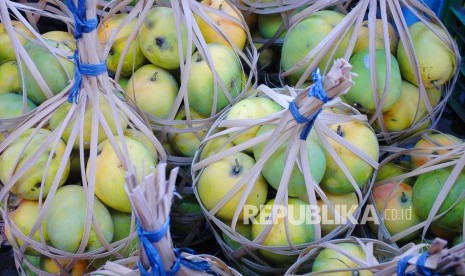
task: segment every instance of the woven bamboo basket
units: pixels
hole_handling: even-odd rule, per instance
[[[431,10],[419,1],[399,1],[395,0],[375,1],[365,1],[327,1],[324,10],[318,9],[313,5],[291,17],[289,29],[284,40],[281,63],[282,75],[290,84],[300,87],[308,81],[311,73],[317,66],[324,72],[328,71],[334,58],[345,57],[354,67],[354,72],[360,75],[354,79],[355,86],[342,98],[368,116],[370,124],[377,130],[379,140],[386,144],[391,144],[402,140],[430,126],[434,128],[438,122],[456,81],[461,58],[455,41],[441,22]],[[410,10],[419,22],[408,27],[403,14],[404,9]],[[328,23],[326,31],[313,24],[315,20]],[[312,29],[321,30],[318,40],[315,34],[307,37],[303,30],[307,30],[310,35]],[[296,39],[302,42],[299,49],[292,48]],[[443,61],[435,64],[434,56]],[[437,70],[437,75],[427,70]],[[347,9],[340,9],[342,3]]]
[[[142,180],[138,180],[134,175],[128,174],[127,179],[127,191],[135,211],[138,222],[138,232],[140,241],[139,258],[130,258],[112,262],[107,262],[103,268],[93,273],[93,275],[161,275],[165,273],[175,275],[220,275],[225,276],[229,275],[234,276],[241,275],[235,270],[227,265],[221,260],[214,256],[204,254],[196,255],[191,252],[174,248],[169,229],[171,208],[174,192],[178,168],[172,170],[168,177],[166,175],[166,163],[160,163],[157,167],[156,173],[149,176]],[[127,265],[137,263],[136,267]],[[160,260],[158,263],[154,261],[156,259]],[[160,233],[160,229],[165,229]]]
[[[436,130],[425,130],[397,145],[381,147],[382,155],[378,178],[373,187],[373,192],[370,196],[369,201],[379,220],[379,227],[371,228],[372,237],[382,240],[396,246],[400,246],[408,242],[432,241],[436,236],[446,240],[450,243],[460,243],[459,239],[463,231],[463,202],[464,192],[461,184],[464,165],[463,156],[464,145],[463,140],[449,134],[442,133]],[[389,201],[395,202],[397,200],[405,202],[405,206],[400,207],[397,215],[392,214],[395,207]],[[450,224],[450,219],[456,211],[458,216]],[[401,213],[409,216],[401,217]],[[428,190],[431,186],[435,189]]]
[[[194,181],[194,190],[214,234],[225,254],[235,266],[245,274],[270,273],[284,273],[287,265],[275,260],[273,256],[290,260],[294,258],[309,244],[317,244],[339,236],[349,235],[357,223],[347,221],[333,226],[327,233],[323,234],[319,223],[298,223],[314,236],[303,242],[293,240],[290,235],[293,230],[282,228],[284,244],[265,244],[271,241],[267,237],[274,226],[279,224],[269,223],[260,230],[259,226],[266,225],[256,221],[249,224],[249,231],[256,231],[254,238],[239,228],[248,228],[243,210],[250,206],[254,212],[246,214],[253,219],[261,219],[254,207],[264,210],[266,201],[271,210],[270,216],[279,216],[280,207],[288,211],[291,205],[300,206],[317,206],[317,198],[321,198],[322,204],[333,206],[322,186],[317,178],[326,168],[314,170],[313,166],[323,161],[303,153],[307,152],[307,144],[311,138],[305,139],[301,134],[308,125],[302,122],[298,124],[289,110],[290,103],[296,103],[302,116],[307,117],[317,112],[324,105],[322,101],[307,95],[307,91],[312,91],[312,86],[307,90],[295,90],[290,87],[274,90],[262,85],[258,87],[258,95],[250,96],[270,99],[280,106],[281,110],[259,119],[226,119],[227,113],[221,116],[209,131],[194,159],[192,170]],[[373,131],[366,123],[366,117],[347,105],[336,100],[327,104],[325,108],[347,110],[353,115],[335,114],[327,110],[316,117],[313,127],[314,134],[322,141],[322,148],[328,151],[326,160],[333,157],[335,170],[339,172],[351,191],[358,204],[354,209],[353,218],[358,219],[371,185],[370,175],[377,166],[377,141]],[[338,135],[329,127],[351,122],[366,127],[366,131],[371,134],[376,157],[372,157]],[[347,91],[351,84],[350,66],[343,60],[338,60],[330,73],[321,80],[329,99]],[[357,156],[367,169],[368,177],[359,186],[344,162],[338,157],[328,140],[333,139]],[[265,164],[281,146],[283,150],[283,156],[282,173],[276,176],[279,182],[274,189],[267,184],[262,175]],[[240,136],[264,125],[275,128],[265,133],[253,135],[241,143],[225,146]],[[301,173],[302,181],[300,188],[290,187],[292,166]],[[265,145],[262,154],[254,159],[245,153],[248,149],[249,155],[253,147],[261,143]],[[223,139],[216,149],[207,144],[215,139]],[[205,174],[213,177],[208,185],[202,178]],[[228,175],[229,168],[236,172],[237,176]],[[338,214],[335,210],[328,207],[331,215]],[[284,216],[281,221],[290,221],[290,216]],[[259,197],[255,203],[249,199]],[[210,175],[216,171],[218,175]]]

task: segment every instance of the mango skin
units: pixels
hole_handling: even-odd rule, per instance
[[[177,69],[184,60],[179,60],[179,52],[178,39],[176,29],[174,13],[171,8],[158,6],[150,10],[145,19],[139,31],[139,44],[142,52],[147,59],[153,64],[166,69]],[[184,58],[189,57],[192,53],[187,52],[188,43],[192,43],[187,39],[187,29],[184,23],[180,23],[183,55]],[[192,52],[196,47],[192,44]]]
[[[21,85],[19,79],[18,71],[17,66],[17,62],[18,61],[15,60],[11,61],[7,61],[0,64],[0,94],[13,92],[14,93],[20,93],[21,91]]]
[[[110,128],[111,132],[115,135],[117,134],[117,124],[119,124],[123,130],[127,128],[128,122],[127,115],[120,111],[117,112],[118,116],[118,123],[115,122],[113,115],[113,111],[108,101],[102,96],[99,100],[99,108]],[[92,103],[87,100],[83,121],[84,121],[83,132],[83,145],[84,149],[90,149],[90,144],[92,132]],[[52,131],[60,127],[68,114],[73,104],[67,101],[63,104],[55,111],[50,120],[50,127]],[[68,141],[77,120],[73,118],[69,124],[65,128],[62,134],[62,138],[64,141]],[[98,128],[98,143],[103,141],[108,137],[100,122],[99,121]],[[77,150],[80,146],[80,141],[79,132],[74,142],[73,149]]]
[[[446,182],[452,171],[452,168],[443,168],[420,175],[417,179],[413,187],[412,201],[414,210],[420,219],[426,220],[438,195]],[[443,216],[433,221],[432,225],[442,229],[457,231],[462,231],[463,215],[465,207],[465,199],[461,199],[456,205]],[[438,214],[442,213],[449,209],[459,198],[465,187],[465,173],[461,172],[459,175],[439,209],[437,213]]]
[[[41,74],[50,90],[55,95],[62,91],[69,83],[70,79],[74,78],[75,66],[73,61],[59,55],[57,60],[52,53],[46,48],[31,41],[25,44],[24,47],[26,51],[31,58],[38,70]],[[28,96],[34,103],[39,104],[43,103],[47,99],[44,93],[36,81],[34,77],[24,62],[22,62],[23,76],[19,72],[20,79],[23,79],[25,84],[25,90]],[[63,51],[69,52],[68,56],[72,56],[73,53],[67,46],[60,42],[50,40],[46,40],[51,48],[59,48]]]
[[[53,145],[49,145],[48,148],[39,158],[16,182],[12,187],[10,191],[26,199],[35,200],[39,199],[41,186],[43,186],[43,191],[42,198],[46,197],[50,189],[57,172],[66,147],[65,143],[61,140],[59,140],[47,172],[44,171]],[[51,135],[51,132],[45,129],[41,129],[35,134],[31,141],[26,147],[17,165],[13,167],[18,155],[22,150],[30,135],[34,129],[28,129],[17,140],[10,144],[6,150],[0,155],[0,182],[5,183],[10,182],[12,171],[18,171],[18,169],[24,166],[26,162],[33,154],[37,152],[42,143]],[[70,168],[70,163],[68,159],[65,166],[58,185],[62,186],[65,182],[68,176]],[[44,183],[41,182],[45,173],[46,175]]]
[[[191,66],[187,86],[187,90],[189,106],[201,115],[207,117],[211,116],[215,94],[215,86],[213,74],[205,57],[199,52],[192,54]],[[223,81],[232,98],[235,99],[242,92],[242,84],[243,72],[239,60],[234,51],[226,46],[218,44],[207,44],[207,49],[212,57],[212,61],[219,78]],[[217,92],[216,114],[218,113],[230,103],[224,91],[220,86],[218,79]]]
[[[1,94],[0,92],[0,119],[12,118],[17,117],[23,115],[22,109],[23,101],[23,96],[18,94],[12,93],[7,93]],[[33,110],[37,107],[31,100],[27,99],[26,110],[24,111],[28,112]]]
[[[109,140],[107,139],[97,146],[97,156],[95,164],[96,168],[95,183],[95,195],[105,204],[110,207],[119,211],[131,213],[132,207],[124,188],[125,182],[126,172]],[[155,168],[156,162],[150,152],[143,143],[129,137],[125,137],[125,142],[128,149],[129,158],[134,164],[137,169],[137,177],[142,177],[155,172]],[[88,162],[86,171],[88,180],[91,177],[89,176],[91,162]],[[117,143],[120,150],[122,150],[122,144],[119,138],[115,137]]]
[[[17,228],[26,236],[30,234],[34,225],[37,221],[40,210],[39,206],[38,201],[30,200],[23,200],[15,210],[8,213],[10,224],[14,223]],[[16,238],[11,235],[10,227],[4,227],[5,235],[10,243],[14,245],[13,238],[20,248],[24,243],[24,242],[20,237]],[[41,242],[41,232],[40,228],[31,235],[31,239],[38,242]],[[37,256],[40,255],[39,252],[34,249],[30,246],[28,246],[25,251],[26,254]],[[47,231],[42,227],[45,243],[49,240]]]
[[[375,55],[375,68],[370,68],[370,54],[368,50],[363,50],[353,55],[348,62],[354,66],[352,71],[358,75],[353,79],[355,83],[347,93],[341,97],[344,101],[365,112],[370,113],[374,113],[377,109],[381,108],[383,112],[387,111],[400,99],[402,88],[402,80],[398,63],[394,56],[390,54],[388,58],[385,54],[383,50],[376,50]],[[376,70],[377,91],[380,99],[381,100],[384,91],[386,78],[389,73],[390,76],[389,89],[386,91],[387,95],[382,107],[376,106],[372,88],[371,85],[371,70]],[[391,71],[386,73],[386,68],[387,58],[390,59],[391,65]]]
[[[46,228],[51,242],[54,247],[61,250],[72,253],[77,252],[83,237],[85,227],[86,211],[86,195],[82,186],[76,185],[66,185],[58,190],[52,200],[52,202],[45,218]],[[98,200],[94,198],[93,207],[93,215],[102,231],[106,241],[111,242],[114,232],[114,227],[112,219],[108,209]],[[99,248],[102,246],[95,231],[92,225],[89,238],[84,251],[91,251]]]
[[[279,188],[281,179],[283,175],[287,157],[286,154],[288,143],[285,143],[276,150],[265,163],[262,169],[262,174],[269,184],[276,190]],[[321,146],[311,138],[306,139],[307,153],[309,164],[309,168],[305,168],[310,170],[313,179],[317,184],[321,181],[324,175],[326,167],[326,160],[325,153]],[[297,197],[307,193],[305,179],[299,167],[295,164],[292,169],[291,175],[288,184],[288,192],[289,196]],[[257,161],[260,157],[266,144],[266,141],[255,146],[253,149],[254,156]],[[273,131],[274,126],[270,125],[263,125],[257,132],[258,136],[263,134],[269,131]]]

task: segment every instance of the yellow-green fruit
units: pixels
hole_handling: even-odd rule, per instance
[[[118,32],[119,27],[127,17],[129,14],[122,13],[113,16],[98,26],[98,34],[99,40],[103,48],[107,47],[107,45],[111,43],[111,47],[106,61],[108,70],[116,72],[119,63],[122,58],[123,52],[130,36],[135,29],[137,22],[137,17],[124,24]],[[126,76],[131,76],[133,72],[146,63],[146,59],[139,46],[139,39],[137,35],[134,40],[129,42],[130,44],[129,49],[124,58],[121,70],[121,75]],[[112,38],[113,33],[117,31],[113,39]]]
[[[157,161],[158,159],[158,154],[157,150],[155,146],[150,140],[142,131],[131,128],[129,128],[124,131],[124,136],[132,138],[142,143],[149,151],[153,158],[153,160]]]
[[[202,172],[198,181],[197,186],[198,193],[201,200],[206,209],[210,210],[216,206],[237,184],[243,176],[247,174],[255,163],[255,160],[246,154],[239,152],[211,164],[206,167]],[[261,204],[265,203],[268,191],[268,187],[266,182],[260,174],[254,183],[247,182],[232,196],[231,196],[215,215],[220,218],[228,220],[232,220],[237,208],[241,208],[239,214],[239,219],[245,219],[250,218],[256,215]],[[251,191],[248,195],[246,200],[244,206],[240,207],[238,204],[246,189],[246,185],[252,185]]]
[[[60,138],[57,142],[56,146],[50,143],[46,146],[41,144],[52,135],[50,131],[43,129],[39,129],[33,136],[30,142],[28,143],[31,133],[36,129],[28,129],[23,135],[8,146],[0,155],[0,181],[6,185],[10,182],[11,177],[14,172],[18,172],[34,154],[44,147],[48,147],[39,157],[19,179],[15,182],[10,191],[26,199],[37,200],[40,196],[41,189],[42,191],[42,198],[46,197],[57,174],[62,158],[63,158],[66,145]],[[68,159],[65,165],[59,181],[59,186],[63,185],[69,175],[70,164]],[[47,171],[45,171],[49,157],[50,156],[51,160]],[[20,157],[18,162],[15,167],[15,162],[18,158],[19,155]],[[50,154],[53,148],[55,148],[51,157]],[[45,176],[45,180],[42,184],[42,180]]]
[[[233,147],[235,145],[229,140],[229,136],[224,135],[226,136],[220,136],[212,139],[207,142],[204,147],[202,151],[200,156],[200,160],[206,159],[206,158],[218,153],[226,150]]]
[[[20,116],[35,109],[37,106],[33,102],[26,98],[26,104],[24,112],[22,111],[23,105],[23,96],[19,94],[11,93],[0,94],[0,119],[12,118]]]
[[[217,85],[217,93],[215,93],[215,86],[213,74],[205,57],[199,52],[194,53],[192,57],[191,64],[187,86],[188,100],[190,107],[203,116],[210,116],[213,110],[215,95],[216,97],[216,114],[230,103],[225,93],[229,93],[233,100],[239,95],[242,90],[242,82],[243,72],[239,60],[234,51],[224,45],[216,44],[207,44],[207,50],[211,56],[214,68],[219,78]],[[224,83],[227,92],[222,89],[219,84],[220,80]]]
[[[349,216],[353,216],[353,213],[357,210],[358,206],[358,198],[355,192],[341,195],[329,193],[327,191],[326,195],[329,201],[335,209],[334,212],[331,210],[330,205],[325,203],[322,199],[317,199],[317,204],[320,209],[322,218],[321,229],[322,235],[323,237],[327,235],[340,226],[343,226],[350,223]],[[335,213],[339,214],[339,218],[335,218]]]
[[[443,42],[440,37],[447,39],[446,33],[444,29],[436,25],[430,23],[434,29],[440,36],[438,36],[422,22],[417,22],[409,26],[409,29],[416,55],[418,59],[420,77],[426,89],[442,85],[452,78],[457,65],[455,59],[455,55],[452,49]],[[406,80],[418,86],[414,73],[415,70],[408,60],[406,51],[401,40],[398,46],[397,53],[397,58],[402,76]]]
[[[427,219],[439,194],[440,194],[452,172],[452,168],[448,167],[431,171],[420,175],[417,179],[413,187],[413,194],[412,198],[413,208],[418,217],[423,220]],[[463,225],[463,216],[465,208],[465,199],[461,198],[461,195],[465,189],[465,173],[461,172],[451,187],[436,214],[437,215],[446,212],[443,216],[433,221],[432,225],[437,226],[438,228],[456,231],[462,231]]]
[[[131,230],[131,213],[120,212],[115,210],[110,210],[110,214],[114,225],[114,234],[112,242],[116,242],[122,240],[126,238],[135,231],[135,227]],[[128,257],[138,250],[138,240],[137,235],[124,247],[118,252],[127,258]]]
[[[206,129],[195,132],[172,132],[168,133],[168,138],[170,143],[174,150],[183,156],[188,157],[194,157],[195,153],[199,147],[201,142],[204,138],[206,133]],[[181,109],[176,116],[174,120],[187,120],[185,109]],[[190,110],[190,120],[198,120],[205,119],[204,117],[192,110]],[[182,124],[176,125],[175,124],[174,128],[179,129],[184,129],[189,127],[186,122]],[[194,128],[199,125],[193,124],[192,127]]]
[[[176,24],[180,25],[180,33],[183,55],[184,59],[192,55],[186,51],[190,42],[187,37],[187,29],[183,21],[179,21],[175,16],[172,8],[166,7],[158,6],[151,9],[147,15],[139,31],[139,42],[141,50],[147,59],[152,63],[160,67],[168,69],[175,69],[180,67],[180,63],[183,64],[184,60],[180,60],[178,34]],[[192,52],[196,47],[192,44]],[[175,23],[177,19],[179,23]]]
[[[234,104],[229,111],[226,120],[239,120],[256,119],[263,118],[275,113],[279,112],[283,108],[277,103],[270,98],[259,96],[254,97],[250,97],[242,100]],[[241,144],[249,140],[254,138],[259,130],[260,126],[258,125],[250,128],[238,135],[234,133],[229,135],[234,136],[233,142],[237,145]],[[253,148],[249,148],[244,151],[251,152]]]
[[[312,178],[316,183],[320,183],[325,172],[326,164],[326,160],[325,153],[322,147],[313,139],[308,138],[306,141],[307,156],[309,164],[310,165],[306,168],[301,165],[294,164],[287,185],[287,191],[289,196],[297,197],[298,196],[307,193],[306,181],[302,172],[306,170],[310,172]],[[275,190],[279,190],[280,183],[283,176],[286,164],[288,142],[286,141],[274,152],[264,164],[261,171],[262,175]],[[267,141],[265,141],[253,147],[253,152],[255,160],[259,160],[266,145]],[[274,131],[274,125],[262,125],[257,133],[258,136],[263,135],[267,132]]]
[[[275,13],[273,14],[258,14],[257,22],[257,26],[260,33],[265,39],[269,39],[273,37],[279,29],[280,27],[283,23],[283,19],[281,13]],[[286,34],[286,29],[283,29],[283,30],[279,37],[284,38]]]
[[[369,22],[370,21],[366,20],[362,22],[362,26],[358,35],[356,43],[354,47],[353,54],[360,51],[369,49],[369,38],[370,34],[369,27]],[[394,28],[391,23],[387,22],[388,36],[386,39],[388,39],[390,47],[390,53],[394,55],[396,54],[399,38]],[[375,27],[376,33],[375,45],[375,49],[385,49],[384,41],[385,37],[383,31],[383,23],[382,19],[377,19]]]
[[[419,167],[424,165],[439,156],[446,154],[457,146],[463,143],[463,140],[451,134],[435,133],[429,133],[416,142],[414,146],[415,151],[413,153],[410,157],[410,165],[413,170]],[[440,147],[445,147],[445,149],[437,149]]]
[[[43,34],[42,35],[43,38],[46,39],[60,42],[67,46],[70,50],[75,51],[76,49],[76,41],[73,34],[68,32],[62,31],[50,31]]]
[[[375,183],[385,180],[391,179],[397,176],[408,173],[410,171],[409,169],[410,165],[408,161],[402,160],[400,161],[393,161],[386,163],[382,165],[378,168]],[[408,178],[402,179],[401,180],[402,182],[411,186],[413,186],[415,179],[411,177]]]
[[[243,237],[249,240],[252,240],[252,224],[249,224],[237,223],[235,229],[236,233],[240,234]],[[222,236],[225,242],[228,246],[234,250],[235,250],[241,247],[241,243],[237,241],[232,238],[227,234],[224,232],[222,232]]]
[[[124,131],[128,124],[128,120],[127,115],[120,111],[117,111],[119,118],[118,122],[116,123],[113,116],[113,111],[108,100],[102,96],[99,99],[99,110],[109,126],[112,134],[117,135],[117,123]],[[83,133],[84,149],[89,149],[92,133],[92,122],[93,104],[89,99],[86,103],[86,107],[83,122]],[[74,103],[65,102],[55,111],[50,120],[50,128],[52,131],[60,127],[64,121]],[[64,130],[62,137],[63,141],[68,141],[74,127],[75,128],[77,112],[75,115],[67,125]],[[101,123],[99,121],[98,128],[98,143],[99,143],[106,139],[107,135]],[[80,145],[80,130],[79,130],[74,143],[73,149],[79,149]]]
[[[125,184],[126,171],[122,163],[119,159],[109,140],[107,139],[98,145],[95,166],[95,195],[104,203],[114,209],[124,212],[131,212],[132,207],[124,188]],[[137,177],[141,178],[149,174],[154,173],[156,161],[153,158],[149,150],[140,142],[128,137],[124,137],[129,155],[129,159],[133,164],[137,171]],[[119,150],[122,150],[122,143],[118,137],[115,137]],[[89,179],[90,166],[91,162],[88,162],[86,172]]]
[[[65,274],[64,270],[69,264],[71,260],[65,259],[52,259],[44,256],[40,262],[41,268],[46,272],[57,275]],[[75,276],[82,276],[92,271],[89,268],[89,260],[79,259],[74,264],[66,275]]]
[[[70,80],[74,77],[75,65],[71,60],[64,56],[55,57],[49,50],[42,45],[31,41],[29,41],[24,46],[26,51],[32,60],[53,94],[55,95],[63,90],[68,85]],[[30,99],[37,104],[44,102],[47,98],[43,91],[35,79],[33,75],[24,61],[21,64],[23,71],[23,76],[19,75],[25,84],[25,90]],[[72,56],[73,52],[65,45],[63,43],[50,40],[46,40],[46,42],[52,49],[57,48],[67,53],[67,56]]]
[[[323,10],[314,13],[310,16],[301,21],[288,31],[284,39],[282,50],[281,67],[284,70],[288,70],[302,61],[307,54],[311,51],[343,20],[344,16],[343,14],[333,11],[327,10]],[[348,45],[350,34],[350,32],[343,40],[337,50],[333,46],[323,58],[320,62],[318,66],[323,73],[326,66],[330,67],[335,59],[342,57]],[[295,84],[299,80],[313,60],[310,60],[293,73],[287,77],[288,83]],[[335,55],[331,56],[332,51],[335,51]]]
[[[379,153],[379,146],[377,138],[372,129],[364,123],[356,121],[352,121],[330,125],[330,129],[353,146],[357,148],[364,153],[374,161],[378,163]],[[331,146],[347,168],[354,179],[358,187],[362,188],[368,181],[372,175],[373,171],[373,167],[344,146],[332,139],[328,137],[329,142]],[[320,184],[321,188],[325,191],[337,194],[344,194],[356,191],[354,187],[346,176],[341,168],[326,148],[326,161],[327,165],[325,174]]]
[[[128,86],[129,78],[124,77],[120,77],[118,81],[118,83],[124,91],[127,91]]]
[[[344,101],[365,112],[372,113],[381,108],[383,112],[389,110],[399,99],[401,95],[402,86],[402,80],[397,61],[393,55],[386,56],[384,50],[376,50],[375,57],[371,55],[368,50],[364,50],[357,53],[352,56],[349,61],[353,66],[352,72],[358,74],[353,79],[355,83],[349,90],[348,92],[341,97]],[[374,93],[375,91],[379,97],[380,102],[385,91],[383,90],[388,86],[384,103],[382,106],[378,106],[375,101],[375,97]],[[375,69],[376,77],[376,90],[373,91],[372,85],[371,72]],[[390,71],[387,71],[386,64],[389,57],[391,65]],[[370,61],[371,58],[375,59],[375,68],[371,68]],[[390,82],[386,85],[386,81],[389,75],[390,77]]]
[[[344,254],[340,253],[333,249],[325,248],[319,253],[313,262],[312,269],[312,273],[321,272],[329,270],[358,268],[360,266]],[[368,258],[375,258],[372,256],[367,256],[363,250],[359,245],[350,243],[339,243],[335,245],[348,253],[350,257],[357,258],[361,260],[366,262]],[[353,271],[349,270],[344,272],[337,272],[320,274],[320,275],[343,276],[349,276],[356,275],[367,276],[373,274],[368,270]]]
[[[168,117],[173,107],[179,88],[175,78],[171,73],[164,69],[152,64],[148,64],[138,69],[130,79],[127,85],[127,90],[128,95],[137,105],[143,111],[153,116],[164,119]]]
[[[401,92],[400,98],[394,104],[390,109],[383,113],[383,118],[387,131],[393,132],[405,130],[412,126],[417,122],[421,121],[428,114],[425,103],[423,99],[420,102],[420,92],[418,87],[406,81],[402,81]],[[436,89],[431,89],[427,91],[430,102],[433,108],[439,101],[442,93]],[[375,127],[379,129],[376,122]]]
[[[45,227],[39,226],[38,230],[31,235],[30,234],[35,224],[36,224],[40,209],[38,201],[27,200],[23,200],[19,205],[14,211],[8,213],[9,223],[10,221],[10,227],[5,227],[5,234],[10,244],[17,244],[20,248],[24,243],[21,237],[13,237],[11,233],[10,228],[11,226],[13,229],[13,224],[18,228],[20,232],[26,236],[30,236],[31,239],[40,243],[42,241],[41,236],[41,232],[40,227],[43,231],[44,242],[48,242],[48,235]],[[31,255],[37,255],[40,254],[29,245],[25,252]]]
[[[5,61],[4,63],[0,64],[0,94],[13,92],[20,93],[21,91],[21,86],[18,74],[18,67],[17,62],[18,61],[15,60],[11,61]]]
[[[66,185],[57,190],[45,218],[45,222],[50,241],[55,248],[71,253],[75,253],[79,247],[83,238],[84,232],[86,226],[86,193],[82,186],[74,185]],[[103,234],[103,236],[108,243],[112,240],[114,232],[114,226],[109,211],[100,201],[93,197],[89,197],[93,200],[92,218],[87,223],[97,223]],[[95,231],[95,228],[92,224],[91,228],[89,238],[85,246],[86,251],[91,251],[103,247]]]
[[[9,35],[6,30],[4,23],[0,23],[0,63],[10,60],[16,60],[16,58],[12,42]],[[33,38],[33,35],[22,22],[14,20],[11,21],[15,33],[20,43],[24,45],[28,40],[28,38]]]
[[[200,3],[211,9],[217,10],[217,12],[212,12],[204,8],[204,12],[216,26],[212,26],[196,14],[195,18],[201,31],[206,43],[217,43],[232,48],[232,44],[242,50],[245,46],[247,38],[247,34],[245,29],[242,25],[235,22],[228,18],[228,16],[240,21],[244,21],[238,8],[227,0],[204,0]],[[221,33],[223,33],[231,42],[231,43],[226,40]],[[222,31],[218,32],[215,27],[219,28]]]
[[[42,257],[40,256],[28,255],[24,255],[25,259],[23,260],[21,265],[24,271],[22,271],[20,272],[20,276],[37,276],[37,275],[34,271],[33,273],[32,269],[28,266],[31,265],[36,268],[39,268]],[[26,263],[27,260],[30,264]]]
[[[306,218],[310,217],[309,209],[304,201],[299,199],[290,197],[288,200],[287,210],[285,205],[281,204],[278,209],[277,215],[271,220],[271,213],[272,209],[275,204],[275,199],[271,199],[261,208],[260,213],[256,216],[252,226],[252,238],[255,239],[260,235],[268,224],[272,224],[271,229],[261,245],[270,246],[283,246],[298,245],[309,243],[314,240],[314,225],[308,222]],[[259,252],[267,259],[279,266],[287,266],[293,263],[297,259],[298,255],[288,255],[280,254],[264,249],[259,249]],[[287,216],[288,221],[286,223],[285,212]],[[286,227],[288,230],[289,238],[287,234]]]

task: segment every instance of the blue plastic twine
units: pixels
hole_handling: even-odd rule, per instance
[[[77,39],[81,38],[83,33],[89,33],[97,28],[98,22],[97,18],[95,18],[88,20],[86,18],[85,0],[78,0],[78,4],[77,8],[72,0],[66,0],[67,5],[73,15],[75,23],[74,37]]]
[[[425,266],[427,259],[429,256],[428,252],[423,252],[425,253],[421,254],[416,263],[416,273],[414,272],[405,272],[408,266],[408,261],[413,257],[412,255],[408,256],[405,257],[400,260],[397,267],[397,275],[400,276],[414,276],[418,274],[428,276],[436,276],[440,275],[434,272],[430,269]]]
[[[98,64],[89,64],[81,63],[79,59],[79,53],[77,48],[73,56],[75,64],[75,71],[74,78],[75,80],[68,97],[68,101],[71,103],[77,103],[79,98],[79,89],[81,85],[82,81],[82,75],[97,76],[107,71],[106,64],[106,60]],[[98,24],[97,18],[87,20],[86,17],[85,0],[78,0],[77,8],[72,0],[67,0],[66,2],[68,7],[73,15],[75,24],[74,36],[76,40],[81,38],[83,33],[88,33],[96,29]]]
[[[150,263],[151,273],[145,269],[143,265],[139,262],[138,265],[141,275],[148,276],[150,275],[155,276],[172,276],[176,274],[181,267],[181,265],[190,269],[209,273],[213,275],[218,275],[213,271],[211,270],[210,265],[207,261],[195,261],[184,258],[181,254],[184,252],[194,254],[193,250],[188,248],[182,249],[174,249],[174,253],[177,258],[169,271],[165,271],[162,259],[159,253],[153,244],[154,243],[158,242],[165,237],[169,227],[170,220],[168,219],[161,228],[155,231],[145,231],[140,225],[139,221],[137,221],[137,229],[140,242],[144,248]]]
[[[300,140],[306,140],[314,123],[315,120],[320,113],[321,112],[321,108],[315,113],[308,117],[303,116],[299,111],[295,101],[292,101],[289,106],[289,109],[295,120],[299,124],[306,124],[302,131],[300,135]],[[307,96],[310,97],[314,97],[318,99],[324,103],[327,103],[329,99],[323,86],[322,79],[323,81],[323,76],[321,76],[319,68],[313,71],[312,76],[314,83],[309,90]]]

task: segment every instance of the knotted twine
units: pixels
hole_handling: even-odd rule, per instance
[[[71,103],[78,103],[79,97],[79,90],[81,86],[82,82],[82,75],[97,76],[106,72],[107,70],[106,64],[106,60],[104,60],[100,63],[94,64],[81,63],[79,57],[79,51],[77,46],[75,52],[72,58],[74,59],[75,65],[74,83],[70,90],[68,101]],[[88,20],[86,17],[85,0],[78,0],[77,8],[72,0],[66,0],[67,5],[73,15],[75,23],[74,36],[76,40],[81,39],[84,33],[89,33],[97,29],[98,21],[96,17]]]
[[[322,108],[321,108],[310,116],[308,117],[303,116],[299,111],[294,99],[289,105],[289,110],[295,120],[298,124],[306,124],[300,135],[300,139],[305,141],[307,138],[313,125],[316,118],[321,112]],[[323,104],[327,103],[330,99],[329,99],[325,90],[323,86],[323,76],[321,76],[320,69],[316,68],[312,74],[312,78],[314,82],[314,85],[310,87],[307,96],[316,98],[320,100]]]
[[[160,253],[157,250],[153,244],[162,240],[166,235],[169,229],[170,221],[169,216],[166,221],[160,229],[153,231],[145,231],[138,221],[137,226],[137,230],[141,245],[143,246],[149,260],[151,269],[151,273],[146,270],[140,261],[137,263],[142,276],[156,275],[159,276],[174,276],[180,269],[181,265],[190,269],[198,271],[207,272],[213,275],[218,275],[213,271],[211,270],[210,265],[207,261],[195,261],[182,257],[181,253],[186,252],[190,254],[194,254],[194,250],[187,248],[175,248],[174,251],[176,259],[172,266],[170,271],[165,271]]]

